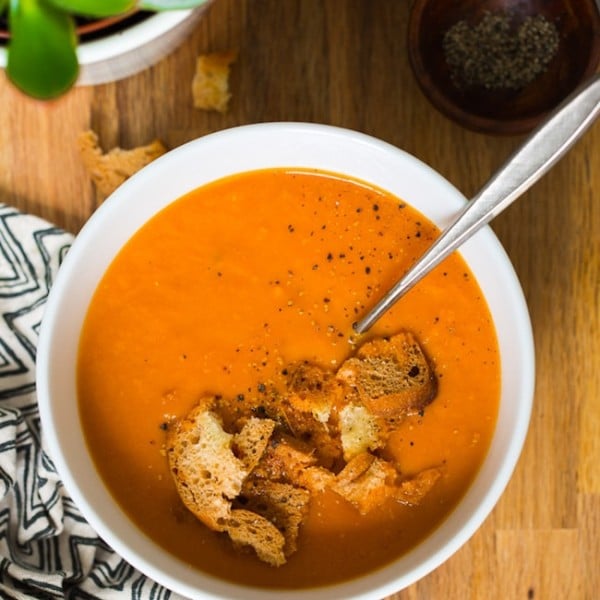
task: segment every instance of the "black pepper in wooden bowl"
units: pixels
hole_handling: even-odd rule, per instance
[[[506,13],[492,13],[488,12],[475,27],[471,27],[466,20],[459,21],[444,33],[443,46],[445,59],[451,70],[452,79],[458,87],[479,86],[488,89],[521,89],[533,81],[548,68],[549,64],[556,54],[559,46],[559,35],[556,26],[542,15],[526,17],[518,29],[511,27],[510,15]]]
[[[600,13],[594,0],[423,0],[415,0],[411,10],[408,35],[411,66],[423,91],[435,107],[450,118],[470,129],[493,134],[516,134],[528,132],[552,109],[582,82],[594,73],[600,61]]]

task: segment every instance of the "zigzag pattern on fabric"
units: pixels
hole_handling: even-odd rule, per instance
[[[37,340],[46,299],[59,267],[73,240],[73,236],[34,216],[23,214],[9,206],[0,204],[0,598],[19,600],[90,600],[94,599],[175,600],[179,597],[137,571],[109,547],[88,524],[70,498],[44,446],[35,391],[35,361]]]

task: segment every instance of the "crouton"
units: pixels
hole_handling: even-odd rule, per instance
[[[270,419],[261,419],[254,417],[250,417],[244,424],[240,432],[233,437],[233,445],[237,455],[243,462],[248,472],[252,471],[259,461],[265,450],[276,426],[276,422]]]
[[[203,110],[213,110],[223,113],[227,111],[230,98],[229,83],[230,67],[237,57],[237,51],[227,51],[201,55],[197,58],[196,69],[192,82],[192,94],[194,107]]]
[[[382,428],[377,417],[367,410],[366,406],[350,403],[341,409],[339,415],[339,428],[344,460],[347,462],[356,456],[369,450],[374,451],[384,445],[385,439],[382,433]]]
[[[388,419],[397,420],[421,410],[432,401],[437,391],[437,380],[427,359],[415,337],[410,332],[402,332],[390,338],[381,338],[375,339],[361,346],[354,357],[347,359],[341,366],[337,373],[337,378],[348,386],[358,403],[362,404],[374,415]]]
[[[291,484],[251,478],[245,482],[242,491],[243,507],[265,518],[282,532],[285,539],[284,554],[286,558],[297,550],[297,540],[300,527],[308,511],[308,506],[310,499],[310,491]]]
[[[83,163],[97,189],[99,195],[104,199],[117,189],[123,182],[152,161],[164,154],[167,150],[163,143],[157,139],[146,145],[130,149],[123,149],[116,147],[105,153],[99,147],[97,134],[89,129],[79,135],[78,146]]]
[[[303,470],[316,464],[316,459],[311,448],[305,444],[289,435],[278,433],[271,437],[271,441],[253,472],[254,477],[282,482],[293,482],[301,478]]]
[[[331,489],[356,507],[361,514],[366,514],[374,508],[395,497],[397,472],[391,463],[364,452],[352,459],[338,475]]]
[[[224,431],[220,418],[200,404],[188,414],[186,418],[171,425],[168,432],[167,449],[170,470],[178,492],[185,506],[200,520],[213,530],[222,531],[231,509],[231,501],[240,493],[243,482],[248,473],[247,466],[232,452],[232,443],[233,435]]]
[[[305,361],[289,365],[286,369],[286,384],[285,397],[282,403],[282,410],[285,422],[291,433],[298,438],[309,441],[321,463],[329,468],[338,462],[342,456],[341,442],[337,434],[335,420],[331,418],[335,407],[341,403],[342,388],[334,377],[332,372],[326,371],[317,365]]]
[[[435,484],[441,476],[441,472],[439,468],[433,467],[422,471],[413,477],[402,481],[396,488],[394,496],[398,501],[408,505],[418,505]]]
[[[268,519],[254,512],[243,509],[233,509],[224,527],[236,547],[252,547],[259,559],[273,566],[281,566],[287,561],[284,553],[285,537]]]

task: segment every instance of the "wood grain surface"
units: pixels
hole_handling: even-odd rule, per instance
[[[104,148],[138,146],[160,137],[170,149],[204,134],[239,124],[283,120],[319,122],[357,129],[397,145],[431,165],[470,197],[520,142],[522,138],[485,136],[462,129],[435,111],[423,97],[411,74],[406,51],[408,0],[216,0],[189,39],[162,62],[140,74],[116,83],[75,89],[57,101],[42,103],[24,97],[0,77],[0,200],[47,219],[76,234],[100,201],[81,162],[75,142],[80,131],[93,127]],[[492,224],[512,260],[526,294],[535,334],[537,369],[535,404],[529,434],[518,467],[500,502],[475,536],[438,570],[393,597],[399,600],[432,599],[557,599],[592,600],[600,596],[600,121],[546,177]],[[240,50],[230,78],[233,95],[228,114],[204,112],[193,108],[190,89],[197,54],[231,48]]]

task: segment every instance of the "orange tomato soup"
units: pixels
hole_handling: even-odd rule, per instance
[[[185,415],[203,394],[244,395],[275,375],[282,364],[306,359],[335,370],[354,350],[352,324],[372,306],[439,234],[438,228],[404,202],[364,183],[319,171],[274,169],[238,174],[195,190],[164,209],[137,232],[111,264],[92,299],[80,342],[78,373],[79,405],[85,436],[99,472],[117,502],[149,537],[187,563],[221,578],[247,584],[283,588],[310,587],[349,579],[379,568],[412,548],[442,522],[466,491],[485,455],[494,429],[500,394],[500,363],[494,327],[481,291],[461,257],[455,253],[410,291],[366,334],[365,339],[408,329],[415,334],[430,359],[439,382],[437,398],[419,415],[407,417],[390,441],[388,451],[406,476],[430,467],[441,467],[442,476],[418,507],[389,502],[362,517],[351,504],[329,491],[313,498],[298,540],[298,549],[281,568],[270,567],[249,554],[236,553],[227,537],[205,528],[180,502],[164,454],[165,422]]]

